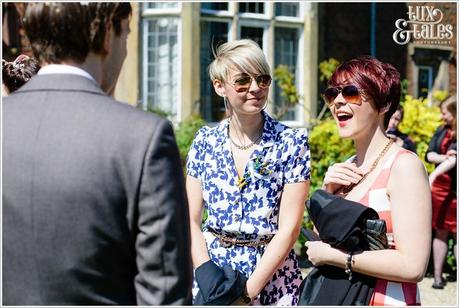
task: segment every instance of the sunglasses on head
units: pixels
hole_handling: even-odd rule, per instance
[[[360,105],[361,105],[360,92],[361,92],[357,86],[353,85],[347,85],[343,87],[336,86],[338,87],[330,87],[326,89],[323,95],[325,101],[328,106],[332,106],[334,101],[339,94],[341,93],[347,104],[348,103]]]
[[[260,75],[254,78],[249,75],[245,75],[236,79],[233,83],[233,84],[235,91],[240,93],[243,92],[247,92],[250,87],[252,83],[253,79],[255,79],[256,82],[259,88],[264,89],[268,88],[270,86],[272,79],[270,75],[266,74],[262,75]]]

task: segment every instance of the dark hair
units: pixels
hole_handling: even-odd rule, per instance
[[[118,36],[121,34],[121,24],[122,20],[129,18],[132,12],[131,4],[127,2],[116,3],[116,2],[92,2],[89,4],[90,10],[90,19],[92,20],[91,35],[92,39],[91,44],[91,51],[98,53],[102,51],[104,40],[106,33],[106,26],[109,21],[111,21],[115,35]]]
[[[400,101],[401,88],[400,83],[400,74],[391,64],[382,62],[375,58],[370,56],[362,56],[345,62],[336,69],[328,83],[331,86],[341,86],[344,80],[348,84],[353,83],[372,99],[374,106],[378,112],[389,106],[388,110],[384,116],[384,126],[386,129],[391,117],[399,105]]]
[[[35,55],[40,62],[55,63],[60,63],[64,60],[70,59],[80,63],[84,62],[89,52],[91,39],[90,34],[90,30],[91,22],[89,14],[89,5],[82,5],[77,2],[43,2],[39,3],[31,3],[27,5],[24,21],[24,27],[31,44],[32,49]]]
[[[439,105],[443,108],[443,106],[453,115],[454,119],[451,129],[453,138],[456,139],[457,131],[457,103],[456,94],[454,94],[450,96]]]
[[[40,68],[40,66],[35,58],[32,58],[25,55],[20,55],[12,62],[8,62],[2,59],[2,74],[3,82],[9,93],[14,92],[23,85],[33,76],[37,73]]]

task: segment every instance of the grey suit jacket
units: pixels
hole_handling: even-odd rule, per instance
[[[165,120],[107,97],[95,83],[83,77],[75,75],[37,75],[18,91],[3,100],[3,247],[3,305],[45,305],[112,304],[173,305],[190,304],[192,276],[188,212],[181,165],[171,125]]]

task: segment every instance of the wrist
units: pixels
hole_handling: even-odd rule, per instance
[[[252,299],[256,298],[256,297],[258,294],[259,293],[253,285],[253,283],[251,279],[249,278],[247,281],[246,285],[244,289],[244,294],[252,300]]]

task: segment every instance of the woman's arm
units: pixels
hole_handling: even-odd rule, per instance
[[[457,157],[452,155],[447,157],[447,159],[437,166],[433,172],[429,175],[429,183],[431,187],[434,181],[439,175],[449,171],[450,170],[457,164]]]
[[[365,251],[354,256],[354,260],[351,270],[375,277],[396,281],[416,282],[422,280],[427,266],[430,253],[431,233],[431,198],[425,169],[420,160],[413,156],[404,154],[394,164],[389,181],[387,190],[391,205],[394,240],[397,248],[373,251]],[[339,250],[332,248],[327,244],[319,242],[307,242],[309,260],[315,265],[329,264],[345,269],[347,254]]]
[[[251,298],[255,298],[272,278],[274,274],[285,260],[292,248],[299,235],[304,212],[304,204],[309,191],[309,181],[287,184],[285,184],[280,203],[279,218],[279,227],[278,231],[267,246],[266,250],[263,255],[255,270],[249,278],[247,285],[247,290],[248,294]]]
[[[203,205],[203,201],[201,185],[201,181],[187,174],[186,181],[186,189],[188,198],[190,217],[191,248],[191,252],[194,269],[200,265],[209,260],[210,260],[205,239],[203,234],[201,230],[202,221]]]

